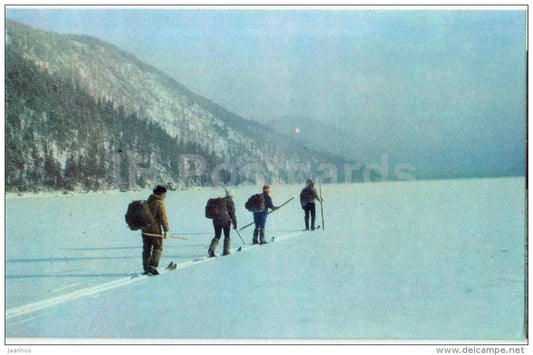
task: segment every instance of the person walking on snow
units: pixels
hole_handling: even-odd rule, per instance
[[[301,205],[305,212],[305,229],[309,231],[309,218],[311,215],[311,230],[315,230],[316,208],[315,203],[315,199],[323,203],[323,200],[316,190],[313,181],[310,179],[306,179],[306,187],[301,191],[300,198]]]
[[[215,255],[216,248],[220,240],[223,230],[224,234],[224,238],[223,255],[227,255],[231,254],[230,247],[231,249],[230,228],[233,223],[233,228],[236,229],[237,227],[237,220],[235,214],[235,207],[234,203],[232,199],[234,195],[233,191],[226,187],[225,190],[225,198],[223,199],[226,207],[224,212],[215,218],[213,218],[213,224],[215,232],[215,236],[212,240],[208,250],[209,257],[214,257]]]
[[[169,234],[169,227],[164,203],[163,202],[166,196],[167,189],[163,186],[156,186],[153,191],[153,194],[149,196],[147,203],[155,222],[142,230],[143,246],[143,251],[142,255],[143,261],[144,274],[151,274],[156,275],[160,273],[157,270],[163,249],[163,238],[166,238]],[[160,235],[163,237],[154,237],[145,234],[153,234]]]
[[[265,209],[259,212],[254,212],[254,220],[255,228],[253,233],[253,237],[252,244],[266,244],[265,235],[265,226],[269,208],[276,211],[279,207],[273,205],[272,199],[269,194],[270,194],[270,188],[268,184],[263,187],[263,196],[265,204]]]

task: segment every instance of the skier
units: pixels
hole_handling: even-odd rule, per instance
[[[301,191],[300,198],[301,205],[305,212],[305,229],[309,231],[309,218],[311,215],[311,230],[315,230],[316,208],[315,203],[315,199],[323,203],[323,200],[316,190],[313,181],[310,179],[306,179],[306,187]]]
[[[166,196],[167,189],[163,186],[158,185],[153,189],[153,194],[149,196],[147,203],[154,219],[155,223],[142,230],[143,244],[143,262],[144,274],[151,274],[156,275],[160,273],[157,270],[162,253],[163,247],[163,239],[169,235],[169,227],[164,203],[163,202]],[[151,234],[162,235],[163,238],[145,235],[146,234]]]
[[[253,239],[252,244],[266,244],[265,235],[265,226],[269,208],[275,210],[279,208],[279,207],[273,205],[272,199],[269,194],[270,194],[270,188],[268,184],[263,187],[263,194],[265,205],[265,209],[259,212],[254,212],[254,220],[255,228],[253,234]],[[257,240],[259,236],[259,241]]]
[[[225,210],[219,215],[213,219],[213,224],[215,232],[215,236],[212,240],[208,250],[209,257],[214,257],[216,248],[220,240],[223,230],[224,232],[224,238],[223,255],[227,255],[231,254],[230,247],[231,249],[230,228],[233,223],[233,229],[237,229],[237,220],[235,214],[235,206],[233,201],[234,193],[233,191],[226,187],[225,190],[225,198],[223,198],[223,202],[225,205]]]

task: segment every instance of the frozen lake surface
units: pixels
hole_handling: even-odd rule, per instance
[[[156,339],[171,343],[188,340],[235,339],[269,340],[273,339],[394,340],[398,339],[427,340],[523,340],[525,278],[525,178],[490,179],[323,185],[325,230],[303,232],[303,213],[298,198],[302,186],[272,186],[271,196],[277,205],[294,196],[294,201],[268,216],[267,235],[277,237],[274,243],[235,252],[242,242],[232,230],[232,256],[206,259],[208,245],[213,235],[211,221],[203,217],[207,198],[223,195],[222,187],[169,192],[165,201],[172,235],[179,235],[189,240],[166,239],[160,269],[172,261],[178,263],[178,269],[155,277],[131,277],[142,271],[140,233],[129,231],[124,221],[127,204],[134,199],[146,199],[150,192],[50,196],[6,198],[6,341],[30,342],[37,338],[55,342],[68,338],[84,338],[94,342],[106,338],[121,342]],[[245,200],[260,187],[236,187],[235,203],[240,227],[252,221],[252,215],[244,209]],[[252,226],[240,232],[247,243],[251,243]],[[318,207],[317,223],[322,224]]]

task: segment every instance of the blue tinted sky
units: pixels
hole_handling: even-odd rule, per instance
[[[406,155],[424,151],[428,156],[446,146],[451,155],[465,154],[475,163],[478,156],[471,152],[483,148],[483,155],[491,155],[496,162],[510,155],[524,154],[526,63],[526,8],[514,7],[512,11],[462,8],[458,10],[387,9],[327,8],[323,9],[229,8],[163,8],[44,8],[7,9],[5,16],[41,29],[94,36],[112,43],[165,72],[192,90],[247,118],[266,121],[285,115],[308,116],[346,128],[357,130],[358,134],[380,141],[385,151],[405,151]]]

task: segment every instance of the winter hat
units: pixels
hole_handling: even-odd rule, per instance
[[[263,191],[268,192],[270,191],[270,186],[268,185],[264,185],[263,190]]]
[[[233,191],[227,187],[225,187],[225,191],[226,197],[234,197],[235,193],[234,195],[234,191]]]
[[[160,195],[167,192],[167,189],[163,186],[162,186],[159,185],[154,188],[153,193],[157,195]]]

